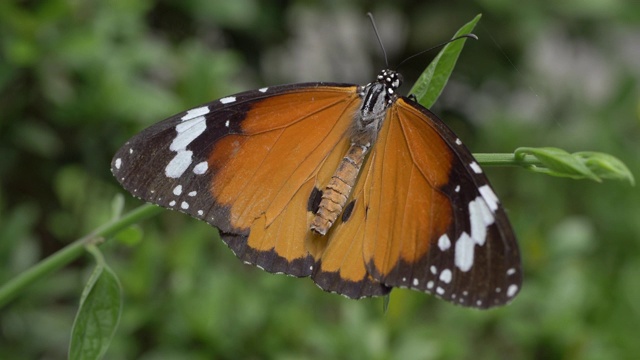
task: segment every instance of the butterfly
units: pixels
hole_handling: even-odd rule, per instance
[[[514,233],[505,212],[482,169],[458,137],[435,115],[412,98],[396,95],[403,78],[395,70],[382,70],[374,81],[364,86],[336,83],[304,83],[266,87],[225,97],[177,114],[146,129],[125,143],[112,160],[112,172],[125,189],[140,199],[166,208],[184,212],[217,228],[221,237],[239,259],[269,272],[311,278],[321,289],[355,299],[388,294],[394,286],[422,291],[459,305],[487,309],[510,302],[520,290],[522,279],[519,250]]]

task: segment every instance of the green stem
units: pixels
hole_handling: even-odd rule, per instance
[[[140,207],[128,213],[123,216],[101,226],[88,235],[73,242],[15,277],[0,287],[0,309],[24,290],[37,281],[63,267],[84,254],[85,246],[90,244],[99,245],[106,239],[116,234],[131,225],[160,213],[163,209],[159,207],[147,204]]]
[[[539,166],[543,164],[534,156],[530,155],[526,155],[522,158],[518,158],[512,153],[476,153],[478,154],[473,154],[476,159],[480,165],[487,166],[514,166],[527,167],[535,165]]]

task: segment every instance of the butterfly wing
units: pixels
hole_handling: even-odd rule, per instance
[[[366,212],[365,223],[364,261],[370,274],[378,281],[390,287],[404,287],[424,291],[460,305],[485,308],[507,303],[518,293],[521,283],[520,257],[515,237],[505,213],[487,179],[469,151],[446,125],[427,109],[406,98],[399,98],[388,114],[366,169],[366,183],[361,191]]]
[[[297,276],[311,276],[317,259],[306,247],[313,242],[306,241],[311,213],[307,211],[310,194],[330,177],[349,144],[347,133],[359,100],[355,85],[313,83],[279,86],[251,91],[224,98],[174,116],[145,130],[126,143],[115,155],[112,164],[112,171],[123,187],[139,198],[169,209],[178,210],[205,221],[219,229],[223,239],[240,259],[269,271]],[[324,250],[324,244],[317,244],[316,256]]]

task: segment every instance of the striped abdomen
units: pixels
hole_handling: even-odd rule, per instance
[[[342,212],[350,195],[352,189],[357,179],[360,169],[372,143],[361,144],[353,142],[347,153],[340,163],[336,171],[325,188],[322,195],[318,210],[311,225],[312,230],[324,236],[337,218]]]

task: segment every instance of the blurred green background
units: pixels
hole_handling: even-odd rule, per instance
[[[479,13],[484,13],[476,32],[481,41],[468,42],[450,82],[434,109],[475,152],[510,152],[519,146],[556,146],[570,151],[591,150],[609,153],[622,159],[637,177],[640,172],[640,3],[622,0],[516,1],[314,1],[202,0],[10,1],[0,3],[0,284],[109,219],[114,196],[124,193],[108,171],[112,154],[134,133],[170,115],[233,92],[282,83],[308,81],[368,82],[385,66],[365,12],[373,11],[392,65],[412,54],[448,39],[458,28]],[[386,315],[380,299],[354,301],[320,291],[308,280],[271,275],[238,261],[208,225],[170,211],[140,225],[144,237],[122,236],[101,247],[123,285],[125,303],[121,322],[107,359],[326,359],[623,359],[640,357],[640,191],[623,182],[597,183],[547,177],[515,168],[491,168],[487,170],[519,237],[526,282],[518,298],[509,306],[484,312],[457,307],[417,292],[394,290]],[[92,268],[92,259],[87,256],[38,283],[0,311],[0,359],[59,359],[66,356],[71,327],[83,286]],[[436,52],[432,52],[402,65],[406,91]],[[142,204],[125,193],[129,210]]]

